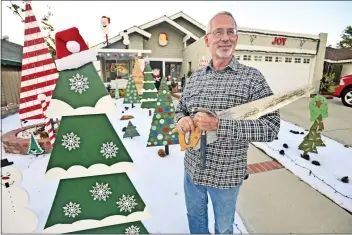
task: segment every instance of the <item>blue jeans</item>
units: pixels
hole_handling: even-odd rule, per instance
[[[208,226],[208,193],[209,193],[212,203],[214,211],[215,223],[215,234],[233,234],[233,229],[237,197],[239,192],[240,186],[229,189],[219,189],[197,185],[193,184],[192,180],[187,172],[185,172],[184,181],[184,186],[185,198],[190,234],[210,234]]]

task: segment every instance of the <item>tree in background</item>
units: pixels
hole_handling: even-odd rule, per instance
[[[316,95],[311,101],[309,106],[310,110],[310,117],[311,121],[315,121],[314,122],[310,129],[308,134],[306,135],[301,143],[298,147],[298,149],[303,151],[303,153],[302,157],[308,160],[309,160],[309,157],[308,152],[317,153],[317,146],[321,146],[322,147],[326,146],[322,140],[321,137],[321,132],[323,131],[324,127],[323,122],[323,118],[326,118],[328,115],[328,104],[327,100],[324,96]]]
[[[152,70],[149,64],[147,64],[144,71],[143,91],[142,97],[141,100],[141,108],[144,109],[149,109],[149,116],[151,116],[151,109],[154,109],[157,98],[157,94],[158,92],[155,86],[155,81],[152,74]]]
[[[130,76],[128,82],[126,90],[126,95],[125,95],[123,103],[126,104],[132,104],[133,107],[133,104],[140,103],[140,101],[136,86],[134,80],[132,76]]]
[[[178,137],[178,133],[172,133],[173,128],[175,128],[174,119],[174,107],[171,95],[166,82],[166,78],[163,78],[160,85],[153,118],[149,136],[147,147],[160,146],[165,146],[165,152],[167,156],[169,154],[169,150],[168,145],[179,144]]]
[[[343,34],[341,36],[342,40],[338,42],[338,47],[341,48],[351,48],[352,46],[352,25],[348,25],[350,26],[347,26],[343,32]]]
[[[51,25],[50,20],[53,15],[53,14],[50,10],[50,6],[46,6],[48,7],[48,12],[41,18],[42,28],[46,33],[46,35],[44,35],[46,43],[53,58],[55,61],[56,57],[55,41],[51,35],[54,31],[54,27]],[[22,22],[24,23],[24,20],[22,15],[25,11],[25,9],[16,4],[11,1],[9,6],[7,6],[11,11],[12,9],[13,14],[18,16],[20,17]]]

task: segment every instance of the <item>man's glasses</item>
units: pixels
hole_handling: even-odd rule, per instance
[[[222,38],[224,35],[225,34],[225,30],[220,28],[218,29],[216,29],[212,32],[207,34],[214,34],[212,35],[216,38]],[[230,38],[234,38],[237,34],[237,30],[233,28],[229,29],[227,29],[227,34]]]

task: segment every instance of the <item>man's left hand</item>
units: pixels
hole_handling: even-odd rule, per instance
[[[210,115],[206,113],[202,112],[197,112],[194,117],[193,120],[196,125],[197,126],[203,131],[215,131],[218,127],[218,118]]]

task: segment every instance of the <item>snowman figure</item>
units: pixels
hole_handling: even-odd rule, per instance
[[[29,233],[34,232],[38,224],[38,220],[36,215],[34,212],[27,208],[29,201],[29,197],[26,191],[19,185],[22,180],[22,175],[18,168],[13,166],[13,162],[9,162],[8,159],[1,159],[1,190],[2,198],[1,196],[2,204],[2,233]]]

